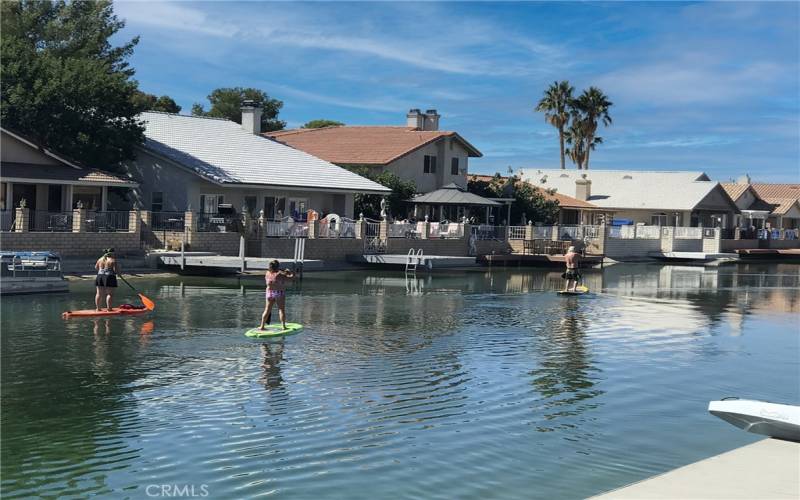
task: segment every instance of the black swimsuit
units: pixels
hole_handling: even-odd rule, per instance
[[[117,279],[116,274],[113,269],[109,268],[102,268],[98,270],[95,282],[95,285],[101,287],[117,287]]]

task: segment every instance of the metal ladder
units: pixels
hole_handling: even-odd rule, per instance
[[[299,273],[301,279],[302,279],[304,262],[305,242],[305,238],[295,238],[294,257],[294,271]]]
[[[417,267],[422,259],[423,253],[423,249],[421,248],[416,251],[411,247],[408,252],[405,267],[405,273],[411,272],[416,273]]]

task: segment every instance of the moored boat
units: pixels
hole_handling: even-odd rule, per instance
[[[37,293],[68,292],[68,282],[64,280],[61,265],[61,259],[58,254],[51,252],[27,251],[0,251],[0,294],[5,295]]]

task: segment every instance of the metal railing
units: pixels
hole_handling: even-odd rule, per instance
[[[153,231],[162,231],[183,232],[185,228],[185,212],[151,212],[150,229]]]
[[[418,238],[420,234],[416,223],[410,223],[396,222],[388,225],[388,238]]]
[[[308,236],[308,221],[296,221],[288,217],[283,219],[272,221],[266,221],[264,224],[266,237],[289,238],[304,238]]]
[[[7,232],[12,230],[16,213],[16,210],[4,210],[0,211],[0,231],[4,231]]]
[[[698,227],[674,227],[674,239],[702,239],[702,228]]]
[[[104,212],[88,212],[86,221],[86,232],[125,232],[129,231],[130,212],[126,211],[106,211]],[[70,213],[69,223],[71,228],[72,217]]]
[[[375,238],[379,237],[380,233],[380,221],[374,221],[366,218],[364,226],[364,238]]]
[[[526,226],[508,226],[508,240],[521,240],[525,239],[526,230]]]
[[[492,240],[505,241],[507,230],[507,226],[478,225],[471,228],[472,235],[473,235],[479,240]]]
[[[224,215],[216,213],[198,213],[194,215],[197,219],[197,232],[236,232],[240,229],[242,222],[241,216],[237,215]]]
[[[552,239],[553,226],[533,226],[533,239]]]
[[[352,219],[342,217],[338,219],[323,219],[319,221],[318,229],[319,231],[318,238],[355,238],[355,225],[356,221]]]
[[[32,232],[72,232],[73,228],[73,211],[63,212],[52,212],[48,211],[32,210],[29,214],[28,230]]]

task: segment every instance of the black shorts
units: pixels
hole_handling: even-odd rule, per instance
[[[95,285],[99,287],[108,287],[112,288],[117,287],[117,279],[116,275],[110,274],[98,274],[95,281]]]
[[[562,274],[562,278],[569,280],[579,280],[581,277],[580,273],[573,269],[570,269],[566,271],[566,272]]]

